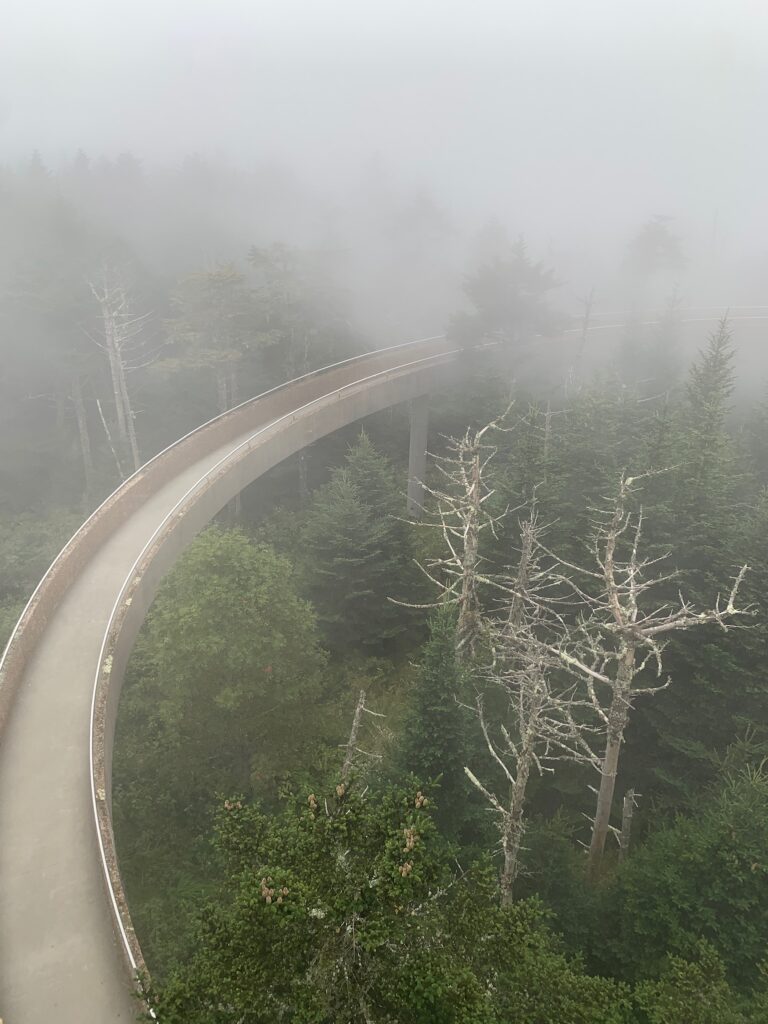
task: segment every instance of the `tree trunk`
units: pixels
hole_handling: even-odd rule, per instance
[[[581,361],[588,338],[588,334],[591,324],[591,315],[594,302],[594,287],[590,292],[584,304],[584,313],[582,323],[582,328],[579,347],[577,353],[576,359],[577,365]]]
[[[124,289],[120,283],[109,285],[107,272],[105,267],[103,292],[99,293],[92,284],[91,289],[100,306],[104,332],[104,348],[108,357],[119,440],[123,453],[130,451],[134,470],[139,470],[141,463],[135,428],[134,418],[127,385],[124,358],[124,346],[130,335],[131,325],[125,323],[127,297]]]
[[[548,473],[551,450],[552,430],[552,417],[551,402],[548,400],[544,421],[545,421],[543,451],[543,483],[546,484],[548,479]]]
[[[634,645],[629,645],[620,662],[616,682],[608,715],[608,728],[605,753],[601,767],[601,777],[589,853],[589,878],[595,882],[599,876],[610,823],[621,746],[629,712],[629,697],[633,675],[635,652]]]
[[[525,611],[525,602],[524,597],[529,587],[529,575],[535,536],[533,522],[527,522],[522,524],[521,541],[521,552],[518,567],[518,572],[514,585],[514,591],[510,605],[507,626],[508,633],[513,636],[523,623]]]
[[[135,420],[130,400],[125,373],[124,367],[121,360],[119,362],[119,375],[120,389],[122,397],[126,423],[128,442],[130,448],[134,471],[138,471],[141,465],[141,460],[135,428]]]
[[[365,709],[365,691],[361,690],[353,718],[352,725],[346,749],[345,758],[342,766],[341,775],[341,783],[346,786],[352,769],[359,731],[363,712]]]
[[[71,393],[78,431],[84,474],[84,483],[83,504],[87,511],[90,508],[94,491],[94,483],[95,473],[92,455],[92,451],[86,413],[82,396],[81,384],[79,375],[75,373],[72,378],[71,387]]]
[[[589,853],[589,876],[593,882],[599,877],[605,845],[609,829],[611,812],[615,788],[622,734],[616,728],[609,728],[605,753],[601,768],[601,777]]]
[[[504,863],[500,879],[501,906],[510,906],[513,901],[513,886],[519,870],[519,854],[524,830],[523,815],[527,786],[532,760],[532,751],[525,746],[517,766],[515,782],[511,792],[509,812],[505,817],[502,841]]]
[[[100,400],[97,399],[96,403],[104,431],[117,468],[121,482],[126,479],[126,475],[124,471],[110,430],[105,416],[104,415]]]
[[[619,858],[620,862],[624,860],[628,854],[631,834],[631,828],[635,803],[635,793],[634,789],[629,789],[624,796],[622,814],[622,824],[619,839]]]
[[[467,524],[465,536],[462,563],[462,585],[459,603],[458,633],[460,650],[470,654],[474,653],[475,643],[477,637],[479,616],[476,573],[477,569],[479,541],[479,527],[481,507],[480,472],[480,454],[476,453],[473,460],[471,475],[471,488],[469,496],[472,514]]]
[[[112,336],[112,327],[107,320],[105,312],[105,332],[107,339],[107,347],[115,410],[119,441],[127,448],[128,446],[128,437],[124,403],[120,384],[119,367],[119,357],[114,347]]]
[[[56,438],[61,439],[64,435],[66,416],[67,397],[65,393],[57,389],[56,396],[56,400],[55,434]]]

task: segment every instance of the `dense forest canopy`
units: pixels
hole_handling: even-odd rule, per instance
[[[269,474],[270,506],[245,492],[237,527],[227,519],[199,539],[162,588],[136,650],[120,717],[115,800],[121,857],[138,929],[156,981],[153,997],[167,1019],[208,1021],[212,1005],[226,1006],[221,1020],[606,1021],[762,1021],[765,1011],[766,690],[763,684],[765,553],[765,419],[755,407],[734,432],[731,400],[737,358],[724,320],[665,395],[649,395],[642,379],[587,378],[546,399],[509,383],[480,366],[449,394],[434,396],[425,518],[419,526],[404,521],[405,413],[383,414],[315,446],[307,491],[294,464]],[[616,690],[630,712],[619,726],[621,755],[597,868],[586,855],[603,757],[611,688],[599,684],[596,707],[569,657],[619,683],[626,636],[608,628],[595,575],[612,543],[620,602],[635,600],[624,585],[637,577],[643,633],[627,690]],[[461,488],[476,457],[482,467],[474,591],[462,587],[468,566],[461,540],[472,522],[471,493]],[[283,634],[296,639],[282,654],[268,648]],[[292,668],[290,659],[312,658],[312,670]],[[272,589],[268,612],[258,605]]]

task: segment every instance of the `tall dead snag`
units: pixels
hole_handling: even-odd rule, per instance
[[[634,812],[635,807],[637,803],[637,797],[634,789],[630,788],[624,796],[622,810],[622,821],[621,828],[617,835],[619,846],[619,861],[624,860],[628,854],[631,835],[631,829]]]
[[[92,293],[99,306],[101,318],[101,336],[94,341],[105,352],[109,364],[118,436],[121,447],[129,453],[134,471],[140,468],[141,460],[135,427],[135,416],[128,387],[127,374],[137,367],[142,335],[145,330],[150,314],[137,315],[132,311],[129,293],[120,275],[116,271],[104,267],[99,285],[89,282]]]
[[[458,607],[457,650],[462,657],[474,655],[482,630],[482,619],[479,589],[482,584],[493,585],[482,571],[482,557],[479,552],[481,533],[487,529],[495,532],[495,526],[507,513],[494,517],[484,508],[494,492],[484,480],[485,469],[496,454],[496,447],[486,442],[486,434],[501,428],[508,411],[479,430],[468,429],[461,438],[447,437],[447,455],[433,456],[436,467],[443,479],[442,487],[424,486],[425,492],[435,498],[437,522],[425,522],[417,525],[437,527],[442,533],[447,553],[431,560],[422,569],[428,577],[441,591],[441,603],[453,604]]]
[[[341,771],[341,781],[337,789],[337,796],[342,797],[348,786],[353,768],[360,758],[371,760],[380,760],[382,755],[363,750],[359,747],[358,742],[362,722],[363,714],[368,714],[377,718],[382,718],[386,716],[369,709],[366,705],[366,696],[365,691],[361,689],[355,710],[348,740],[344,747],[345,755]]]
[[[534,511],[521,526],[520,558],[514,576],[496,582],[508,599],[498,618],[487,627],[494,661],[483,674],[486,682],[503,696],[501,713],[496,721],[491,721],[482,695],[478,695],[476,709],[489,755],[508,784],[507,797],[499,797],[468,768],[464,771],[498,816],[503,858],[500,880],[501,904],[512,903],[514,882],[519,871],[519,855],[525,827],[524,817],[527,788],[531,774],[554,771],[553,762],[560,760],[596,762],[589,744],[584,712],[587,702],[578,694],[576,685],[557,685],[563,675],[558,659],[550,652],[551,631],[559,627],[559,619],[549,594],[551,582],[539,563],[539,538],[541,531]]]
[[[595,565],[587,569],[558,559],[552,576],[568,586],[585,609],[581,620],[551,649],[568,669],[584,682],[591,702],[603,726],[606,738],[589,853],[589,874],[594,881],[599,875],[611,817],[621,746],[634,701],[639,695],[652,694],[669,685],[669,681],[641,687],[636,683],[652,665],[655,678],[661,678],[663,652],[668,634],[715,622],[727,631],[729,620],[750,610],[735,608],[738,591],[748,567],[743,565],[733,581],[725,606],[718,595],[714,608],[700,613],[680,594],[674,604],[654,592],[677,577],[676,571],[665,573],[657,568],[670,554],[651,559],[640,556],[643,520],[642,509],[636,515],[627,509],[637,482],[643,478],[621,475],[616,496],[604,510],[597,510],[597,525],[590,548]]]

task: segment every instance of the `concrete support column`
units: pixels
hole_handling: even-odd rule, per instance
[[[426,456],[429,414],[429,397],[424,395],[410,401],[410,437],[407,506],[407,513],[412,518],[421,520],[424,497],[423,481],[426,473]]]

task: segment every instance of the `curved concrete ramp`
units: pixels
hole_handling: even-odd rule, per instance
[[[366,355],[284,386],[206,425],[152,461],[113,495],[76,535],[43,580],[8,647],[0,676],[0,715],[7,718],[0,747],[0,1016],[6,1024],[101,1024],[133,1020],[141,1008],[133,993],[130,967],[139,959],[119,893],[105,893],[105,878],[114,882],[114,864],[107,864],[111,834],[108,793],[113,727],[122,674],[112,660],[124,662],[161,576],[199,529],[243,486],[311,440],[384,407],[425,393],[454,357],[447,343],[438,339]],[[92,782],[89,758],[89,726],[93,693],[113,612],[127,608],[118,601],[125,585],[133,586],[134,622],[119,621],[109,643],[117,640],[119,649],[107,655],[109,689],[101,708],[102,741],[94,737],[96,772],[106,772],[104,787]],[[97,839],[93,806],[106,821],[106,839]],[[137,586],[136,571],[143,556],[147,563]]]

